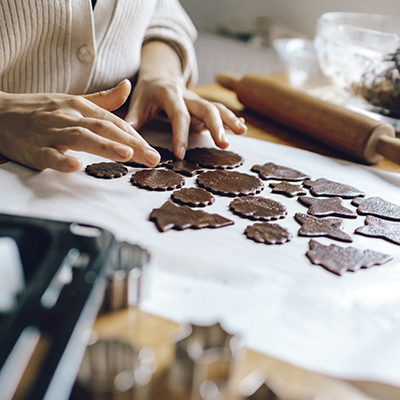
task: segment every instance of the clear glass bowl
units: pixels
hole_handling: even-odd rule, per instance
[[[360,96],[375,106],[400,110],[400,18],[382,15],[358,13],[332,12],[323,14],[318,20],[314,42],[319,64],[324,74],[331,79],[334,86],[340,91],[343,96]]]

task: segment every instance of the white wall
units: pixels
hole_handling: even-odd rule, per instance
[[[264,16],[268,16],[271,20],[287,26],[295,30],[303,33],[312,38],[314,37],[316,23],[318,16],[327,11],[344,11],[373,13],[395,15],[400,16],[400,0],[332,0],[328,1],[324,0],[180,0],[181,4],[186,10],[198,28],[214,29],[217,24],[225,17],[230,16],[241,16],[245,17]]]

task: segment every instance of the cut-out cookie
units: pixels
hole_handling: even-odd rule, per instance
[[[85,171],[87,174],[97,178],[108,179],[119,178],[127,174],[128,171],[126,167],[120,163],[112,162],[99,162],[101,163],[96,163],[86,166]]]
[[[324,199],[302,196],[298,198],[299,202],[305,205],[309,208],[307,213],[311,215],[319,217],[330,216],[334,216],[352,218],[356,218],[357,214],[354,210],[346,208],[342,204],[342,199],[339,197],[335,197]]]
[[[175,161],[176,159],[172,151],[168,150],[168,149],[156,146],[154,146],[154,150],[155,149],[159,152],[160,156],[160,161],[157,167],[161,167],[164,166],[170,162]],[[148,168],[146,165],[138,163],[133,160],[129,160],[131,161],[124,162],[125,165],[138,168]]]
[[[180,175],[170,170],[160,169],[147,169],[138,171],[132,174],[130,182],[134,185],[145,189],[158,191],[162,191],[173,190],[182,187],[185,183],[184,178]]]
[[[320,178],[314,181],[310,180],[305,180],[303,183],[304,186],[310,189],[311,194],[315,196],[341,197],[342,198],[352,198],[360,196],[363,197],[365,193],[354,187],[347,185],[328,180],[324,178]]]
[[[204,172],[198,176],[196,181],[199,186],[216,194],[233,197],[238,196],[255,194],[260,193],[264,186],[261,180],[254,176],[234,171],[216,170],[214,171],[210,171]]]
[[[287,207],[279,202],[272,199],[259,196],[244,196],[235,199],[231,202],[229,206],[232,211],[237,215],[255,220],[265,220],[263,221],[275,220],[283,218],[287,215]]]
[[[352,200],[352,205],[358,206],[356,211],[360,214],[367,215],[365,214],[372,215],[382,218],[396,221],[400,221],[400,206],[385,200],[380,197],[371,197],[366,199],[358,197]]]
[[[187,150],[185,157],[186,161],[193,164],[197,164],[202,167],[206,168],[231,169],[242,165],[244,161],[242,157],[239,155],[230,151],[213,148],[193,148]]]
[[[244,233],[248,238],[260,243],[271,244],[282,244],[287,242],[292,239],[292,234],[286,229],[282,227],[277,224],[266,222],[260,222],[247,227]]]
[[[270,183],[269,185],[272,189],[272,193],[275,193],[282,194],[288,197],[292,197],[306,195],[307,193],[301,185],[298,185],[292,184],[286,181],[284,181],[280,183]]]
[[[367,215],[365,219],[365,226],[363,226],[356,228],[355,233],[361,234],[365,236],[381,238],[396,244],[400,245],[400,222],[389,222],[373,216]]]
[[[171,198],[174,202],[184,205],[187,205],[191,207],[203,207],[211,205],[215,202],[215,197],[211,193],[206,190],[202,188],[196,188],[192,187],[190,188],[184,188],[176,191],[172,193]]]
[[[164,232],[171,229],[182,230],[190,228],[194,229],[209,228],[218,228],[230,225],[232,225],[234,222],[218,214],[213,214],[207,213],[202,210],[194,210],[187,206],[179,206],[168,200],[161,208],[152,210],[149,219],[155,223],[160,232]]]
[[[298,233],[299,236],[317,237],[320,236],[330,237],[330,238],[348,242],[353,242],[352,238],[348,234],[341,230],[344,224],[343,220],[339,218],[323,218],[323,219],[309,215],[301,213],[296,213],[295,218],[298,223],[302,225],[299,230]]]
[[[254,165],[250,170],[259,173],[260,178],[265,180],[272,179],[282,180],[289,181],[301,181],[305,179],[309,179],[310,176],[296,170],[283,166],[277,165],[271,162],[260,165]]]
[[[309,245],[309,251],[305,254],[313,264],[321,265],[322,266],[329,271],[337,275],[341,275],[347,271],[351,271],[355,272],[361,268],[368,268],[377,265],[381,265],[391,260],[393,257],[387,254],[374,251],[368,249],[363,251],[359,249],[352,247],[343,248],[334,244],[327,246],[321,244],[314,240],[310,240]]]
[[[204,171],[204,169],[197,164],[193,164],[183,160],[179,161],[175,161],[165,164],[165,167],[183,175],[190,177],[194,176],[196,174],[200,173]]]

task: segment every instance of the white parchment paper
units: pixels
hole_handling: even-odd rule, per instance
[[[364,217],[345,220],[345,231],[353,237],[352,246],[392,254],[393,260],[386,264],[339,277],[311,263],[305,255],[310,239],[296,236],[299,226],[293,217],[295,212],[307,213],[307,209],[295,199],[272,193],[267,180],[262,195],[279,201],[288,207],[289,215],[277,223],[290,230],[294,236],[291,242],[281,245],[265,245],[248,240],[242,232],[252,221],[238,217],[228,210],[232,198],[217,196],[215,204],[206,208],[208,212],[220,214],[233,220],[234,225],[218,229],[212,229],[159,232],[148,218],[153,208],[159,208],[170,196],[171,192],[152,192],[132,186],[129,181],[133,167],[124,178],[109,180],[95,179],[80,171],[69,175],[49,170],[37,172],[10,162],[0,166],[0,212],[95,224],[113,232],[117,238],[143,246],[152,254],[154,261],[150,296],[141,304],[144,310],[179,322],[208,323],[221,322],[228,331],[241,334],[247,347],[313,370],[339,377],[357,379],[370,379],[400,385],[400,246],[385,241],[353,234],[355,228],[364,225]],[[238,170],[249,174],[252,165],[272,162],[299,170],[310,175],[315,179],[322,177],[354,186],[366,192],[366,197],[379,196],[400,205],[400,175],[325,157],[309,152],[243,137],[230,136],[230,150],[245,157],[245,163]],[[170,134],[149,132],[146,138],[155,145],[170,146]],[[212,146],[207,134],[192,138],[191,146]],[[81,154],[84,164],[101,161],[100,157]],[[326,238],[316,238],[321,244],[351,245]],[[186,187],[195,186],[195,178],[186,178]],[[352,208],[348,199],[343,204]]]

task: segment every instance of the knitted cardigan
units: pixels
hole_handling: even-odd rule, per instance
[[[177,0],[99,0],[93,12],[90,0],[0,0],[0,91],[22,93],[57,92],[76,94],[88,93],[113,87],[125,78],[134,78],[139,68],[141,48],[146,41],[161,40],[172,46],[180,56],[184,77],[188,85],[195,83],[197,78],[196,62],[193,45],[196,35],[195,28]]]

